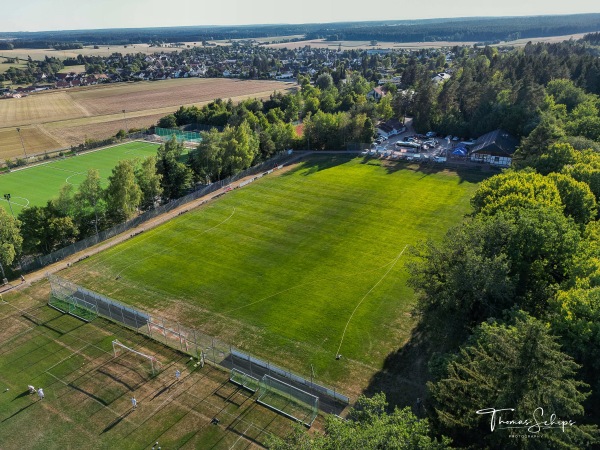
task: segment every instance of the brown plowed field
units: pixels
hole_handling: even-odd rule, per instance
[[[56,140],[45,133],[36,126],[21,127],[21,133],[26,151],[29,155],[42,153],[48,150],[57,149],[63,147]],[[2,128],[0,131],[0,165],[6,159],[24,158],[22,145],[16,128]]]
[[[176,107],[186,104],[192,104],[218,98],[226,99],[259,92],[279,90],[289,88],[292,84],[272,81],[240,80],[215,78],[211,79],[197,78],[181,79],[154,82],[123,83],[100,86],[93,89],[83,89],[71,91],[70,95],[73,100],[94,115],[121,113],[124,108],[128,112],[172,106]]]
[[[225,79],[209,79],[193,78],[148,82],[112,84],[39,93],[22,98],[0,100],[0,161],[22,156],[23,152],[15,127],[21,127],[27,154],[37,154],[81,143],[87,138],[100,139],[110,137],[123,128],[139,128],[153,126],[160,117],[173,112],[181,105],[203,105],[217,98],[231,99],[235,102],[248,98],[266,98],[275,91],[294,89],[294,83],[284,82]],[[126,110],[126,122],[122,111]]]

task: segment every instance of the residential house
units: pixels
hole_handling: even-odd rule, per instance
[[[367,93],[367,97],[368,99],[372,99],[378,102],[379,101],[388,93],[381,87],[379,86],[373,89],[369,92]]]

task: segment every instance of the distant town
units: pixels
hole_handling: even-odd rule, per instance
[[[369,80],[382,86],[388,83],[400,85],[401,81],[397,66],[408,59],[425,60],[435,60],[445,71],[435,76],[437,81],[444,81],[451,76],[455,51],[449,49],[395,50],[377,48],[362,50],[327,49],[306,47],[296,49],[280,48],[268,48],[255,45],[251,41],[247,43],[234,42],[231,46],[217,46],[195,47],[173,52],[159,51],[154,54],[133,53],[125,54],[116,52],[107,57],[81,55],[63,60],[47,57],[43,60],[5,61],[11,63],[24,62],[25,68],[12,67],[0,76],[6,85],[0,89],[3,98],[16,98],[39,91],[95,85],[105,83],[159,80],[196,77],[289,80],[297,79],[298,75],[307,75],[313,77],[323,71],[332,72],[335,81],[345,78],[345,71],[359,71]]]

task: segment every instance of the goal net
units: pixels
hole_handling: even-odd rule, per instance
[[[256,392],[259,388],[260,382],[258,379],[239,370],[233,368],[230,375],[230,381],[252,392]]]
[[[67,313],[85,321],[90,322],[98,316],[98,309],[96,305],[87,301],[79,290],[73,285],[56,277],[49,277],[51,286],[51,292],[48,304],[52,307],[62,312]]]
[[[124,354],[130,354],[135,356],[137,360],[141,362],[146,369],[150,369],[153,376],[162,368],[162,364],[158,361],[156,357],[138,351],[126,346],[117,340],[112,341],[114,355],[115,359]]]
[[[259,395],[256,401],[294,420],[301,422],[310,428],[318,413],[318,408],[319,398],[313,395],[270,376],[265,373],[260,382]]]

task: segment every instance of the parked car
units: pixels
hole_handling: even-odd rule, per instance
[[[429,138],[431,137],[435,137],[437,134],[437,133],[433,131],[428,131],[430,132],[427,132],[425,136]]]

